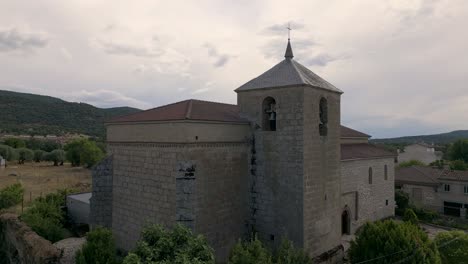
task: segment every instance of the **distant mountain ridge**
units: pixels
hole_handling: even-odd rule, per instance
[[[459,139],[468,139],[468,130],[458,130],[450,132],[438,134],[426,135],[411,136],[391,138],[379,139],[372,139],[371,142],[376,143],[388,143],[399,144],[408,143],[406,144],[424,142],[428,143],[441,144],[446,144],[451,143]]]
[[[10,91],[0,90],[0,133],[6,133],[40,135],[60,135],[68,133],[84,134],[99,137],[104,137],[105,133],[104,121],[110,118],[137,112],[142,110],[129,107],[100,108],[84,103],[68,102],[55,97]]]

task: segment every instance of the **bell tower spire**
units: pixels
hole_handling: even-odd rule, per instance
[[[290,42],[290,34],[291,28],[288,22],[288,28],[287,26],[288,32],[288,42],[285,54],[285,58],[290,60],[291,59],[294,57],[293,54]]]

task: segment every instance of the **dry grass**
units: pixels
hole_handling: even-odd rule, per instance
[[[42,162],[40,163],[29,163],[22,165],[12,164],[10,163],[7,168],[0,168],[0,189],[18,182],[22,184],[25,190],[24,195],[24,204],[25,206],[38,197],[42,196],[60,189],[69,188],[76,190],[78,192],[82,192],[91,191],[91,170],[80,167],[71,167],[69,163],[62,166],[53,166],[53,163]],[[18,209],[21,210],[21,204]]]

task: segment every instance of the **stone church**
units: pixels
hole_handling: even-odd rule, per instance
[[[180,223],[205,236],[215,250],[218,261],[226,260],[231,248],[240,239],[254,232],[265,243],[275,247],[286,237],[318,260],[333,262],[343,251],[342,236],[353,232],[364,223],[392,216],[394,212],[394,166],[395,154],[368,143],[369,135],[340,125],[340,103],[342,91],[294,60],[289,40],[284,59],[267,71],[236,89],[237,105],[195,100],[187,100],[116,118],[106,123],[108,157],[95,168],[93,175],[93,192],[91,200],[91,218],[93,224],[112,228],[118,247],[128,251],[134,247],[143,226],[150,223],[158,223],[169,227]]]

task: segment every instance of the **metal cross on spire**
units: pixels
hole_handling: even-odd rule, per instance
[[[287,27],[286,27],[288,30],[288,40],[290,40],[290,31],[292,30],[290,26],[290,24],[289,22]]]

